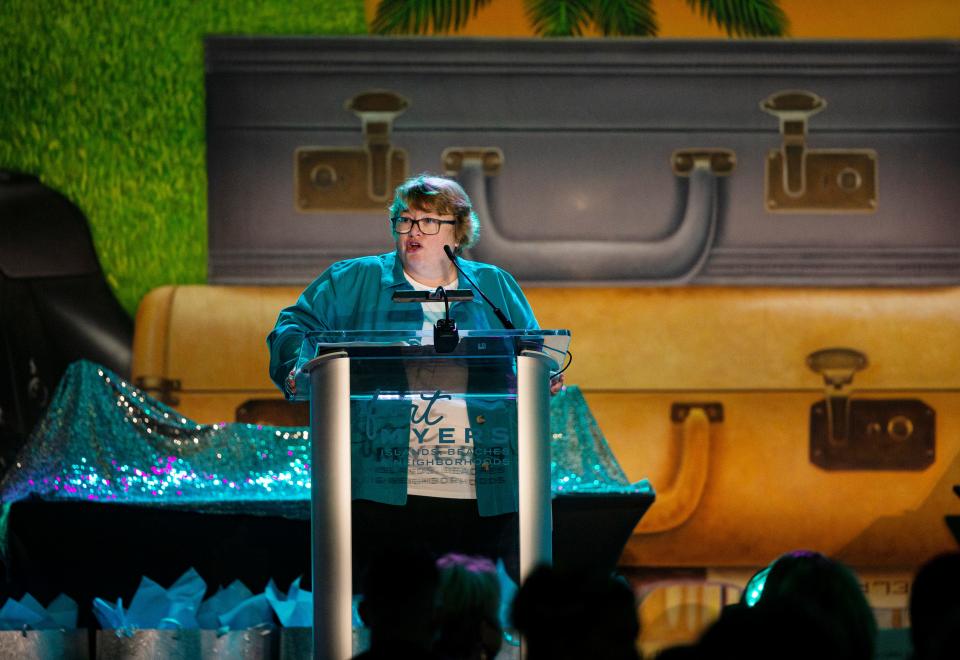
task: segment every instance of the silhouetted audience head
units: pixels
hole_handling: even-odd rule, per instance
[[[876,641],[877,629],[875,618],[858,579],[846,566],[819,553],[810,551],[795,551],[781,556],[772,564],[758,603],[761,607],[777,604],[787,609],[803,610],[822,620],[828,638],[836,638],[845,658],[872,660]]]
[[[541,567],[534,570],[521,587],[513,603],[512,616],[513,624],[526,639],[529,660],[549,659],[554,660],[593,658],[636,660],[639,656],[636,645],[639,628],[635,598],[632,588],[624,581],[609,575],[559,571],[548,567]]]
[[[715,659],[734,658],[746,660],[809,660],[846,660],[855,656],[846,655],[843,640],[838,637],[834,626],[829,625],[811,604],[800,599],[780,599],[751,607],[741,604],[725,607],[717,622],[704,633],[696,648],[697,654],[675,656],[679,658]]]
[[[910,600],[911,635],[913,643],[915,660],[935,660],[960,658],[960,572],[960,551],[940,555],[930,560],[919,569],[912,585]]]
[[[822,660],[872,660],[876,642],[877,628],[873,613],[855,576],[845,566],[816,552],[796,551],[782,556],[750,580],[741,603],[724,608],[719,618],[702,636],[696,645],[671,649],[660,655],[673,660],[691,660],[733,658],[748,660],[805,660],[811,658]]]
[[[872,660],[876,642],[877,628],[875,618],[859,582],[852,572],[842,564],[816,552],[801,550],[785,554],[772,563],[755,609],[766,617],[783,621],[782,625],[796,630],[790,637],[802,643],[805,632],[807,641],[816,639],[819,644],[830,644],[836,656],[853,660]],[[776,627],[781,624],[767,621],[767,625]],[[825,657],[826,649],[818,656]]]
[[[440,558],[437,562],[440,577],[439,584],[438,635],[434,649],[441,658],[452,660],[492,660],[500,649],[503,633],[499,618],[500,600],[500,586],[496,566],[488,558],[452,553]]]
[[[436,613],[438,582],[438,572],[434,559],[429,553],[410,549],[383,554],[373,559],[368,566],[363,582],[363,596],[359,606],[360,615],[371,634],[371,649],[357,658],[434,658],[430,650],[436,633]]]

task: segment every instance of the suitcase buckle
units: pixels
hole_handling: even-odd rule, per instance
[[[813,404],[810,413],[810,459],[813,464],[828,470],[923,470],[935,460],[935,411],[922,401],[915,399],[851,399],[853,375],[868,365],[867,355],[849,348],[829,348],[810,354],[807,358],[808,367],[823,376],[826,390],[824,399]]]
[[[826,100],[814,93],[803,90],[785,90],[773,94],[760,104],[762,110],[779,118],[782,147],[768,151],[765,172],[765,207],[768,212],[787,213],[872,213],[877,209],[878,184],[877,175],[877,152],[872,149],[842,149],[810,148],[806,143],[809,118],[826,107]]]
[[[849,434],[850,392],[854,374],[868,366],[867,355],[853,349],[845,348],[828,348],[811,353],[807,358],[807,364],[811,370],[822,375],[825,383],[829,434],[829,443],[836,445],[846,444]]]
[[[382,90],[374,90],[359,94],[346,101],[345,108],[358,116],[361,120],[364,143],[362,147],[299,147],[295,153],[296,209],[302,212],[335,210],[346,211],[381,210],[384,202],[389,201],[395,187],[406,178],[408,156],[405,150],[393,146],[390,139],[394,120],[411,104],[407,99],[393,92]]]

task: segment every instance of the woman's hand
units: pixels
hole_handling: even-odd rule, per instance
[[[550,394],[555,395],[564,389],[564,374],[561,373],[551,378],[550,385]]]

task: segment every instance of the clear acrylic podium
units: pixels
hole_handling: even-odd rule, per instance
[[[492,470],[503,483],[486,487],[514,488],[519,517],[520,577],[524,577],[538,564],[552,561],[551,530],[549,376],[563,365],[570,336],[567,330],[461,330],[459,343],[452,353],[438,353],[432,344],[433,331],[336,331],[313,333],[307,337],[316,347],[316,357],[303,367],[310,377],[310,437],[312,445],[312,529],[314,658],[342,660],[352,656],[352,601],[351,502],[354,492],[359,497],[405,489],[411,413],[414,403],[438,397],[463,400],[472,414],[474,462],[484,461],[480,468]],[[492,461],[482,457],[493,453],[498,458]]]

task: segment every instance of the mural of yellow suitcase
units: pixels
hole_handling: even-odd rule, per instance
[[[919,563],[936,553],[957,548],[944,517],[960,515],[960,503],[951,490],[960,477],[960,288],[867,289],[686,287],[682,288],[525,288],[542,326],[570,328],[575,356],[566,381],[579,386],[618,460],[631,480],[650,479],[658,495],[627,546],[620,562],[644,596],[644,637],[658,637],[647,649],[691,637],[733,598],[750,574],[783,552],[799,548],[814,549],[844,561],[858,572],[884,626],[903,626],[910,577]],[[264,338],[280,308],[296,298],[297,287],[184,286],[159,288],[144,299],[138,314],[133,367],[135,379],[195,420],[212,422],[236,420],[245,401],[280,397],[267,377]],[[653,589],[669,581],[673,590]]]
[[[542,324],[571,328],[575,358],[567,381],[578,384],[629,479],[650,478],[658,498],[637,528],[620,561],[639,581],[642,595],[658,584],[675,585],[649,597],[644,636],[679,641],[691,636],[732,599],[752,572],[787,551],[804,547],[838,558],[856,570],[884,628],[903,626],[910,579],[918,564],[937,553],[958,548],[944,517],[960,515],[960,502],[951,489],[960,479],[960,288],[853,289],[696,288],[533,290],[527,291]]]
[[[694,287],[690,288],[527,288],[527,293],[542,326],[570,328],[575,356],[566,381],[580,386],[616,457],[632,480],[649,478],[657,490],[657,501],[641,522],[621,561],[624,566],[721,568],[762,566],[784,551],[804,546],[830,554],[856,567],[911,568],[931,554],[956,547],[943,516],[960,514],[960,504],[950,488],[960,480],[960,289],[803,289]],[[279,396],[267,377],[264,338],[280,308],[297,297],[296,287],[195,287],[161,287],[145,299],[137,318],[134,378],[146,378],[148,390],[165,395],[182,413],[202,421],[232,421],[244,400]]]
[[[174,407],[184,415],[201,423],[233,422],[244,417],[243,405],[250,400],[283,399],[269,377],[266,336],[275,324],[280,309],[295,302],[303,287],[230,286],[184,285],[158,287],[141,299],[136,316],[131,375],[135,383],[153,396]]]

